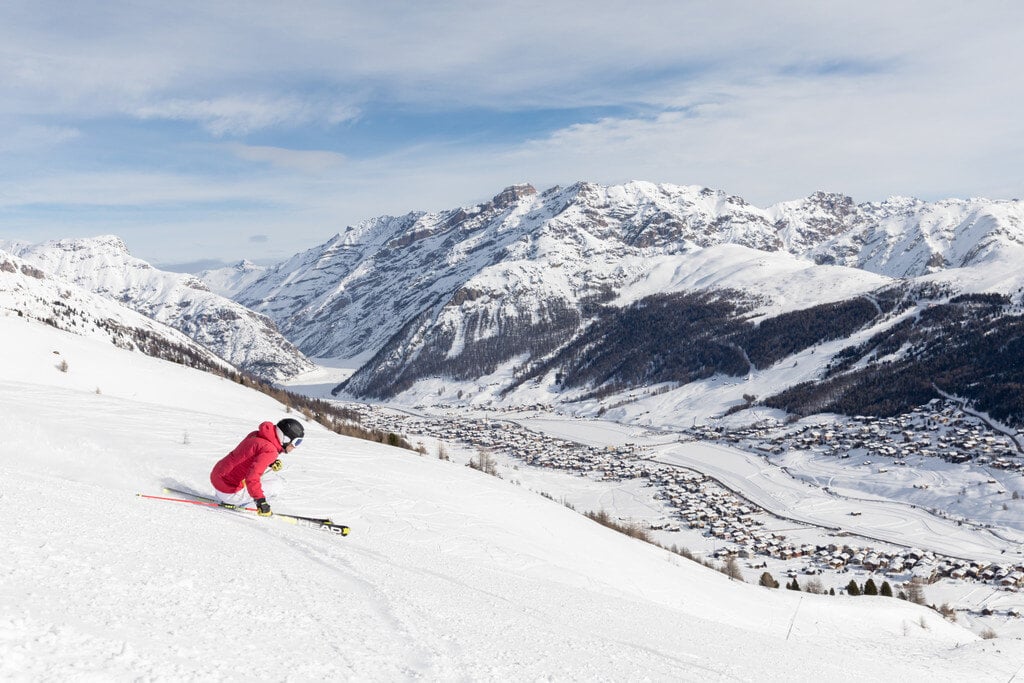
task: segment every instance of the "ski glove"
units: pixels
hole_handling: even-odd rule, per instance
[[[271,516],[272,514],[270,505],[267,503],[265,498],[259,498],[254,501],[258,509],[258,516]]]
[[[284,465],[280,459],[276,459],[275,461],[270,464],[270,469],[276,472],[280,471]]]

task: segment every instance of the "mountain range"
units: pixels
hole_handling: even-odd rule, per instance
[[[823,193],[762,209],[723,192],[701,187],[636,182],[613,187],[584,183],[539,192],[527,184],[506,188],[487,203],[440,212],[368,219],[271,269],[231,294],[238,301],[269,316],[307,355],[351,359],[357,372],[335,393],[360,398],[426,400],[428,394],[476,393],[483,400],[574,402],[588,412],[608,408],[589,399],[655,386],[668,391],[717,375],[752,379],[793,364],[795,355],[828,343],[833,350],[805,364],[805,373],[768,386],[764,404],[799,412],[818,410],[899,411],[934,393],[928,386],[941,380],[945,391],[964,393],[1011,422],[1021,421],[1021,403],[1011,397],[1021,381],[1019,329],[1024,256],[1024,205],[1016,200],[952,199],[931,203],[905,197],[858,205],[850,197]],[[896,368],[913,388],[867,390],[881,367]],[[956,361],[983,352],[993,367],[958,373]],[[744,403],[740,390],[715,402],[713,414]],[[790,388],[805,384],[826,386],[828,396],[789,393]],[[971,295],[993,294],[979,310]],[[999,400],[977,384],[998,385]],[[985,352],[985,344],[997,338],[1009,341]],[[495,389],[480,393],[481,377]],[[894,400],[878,395],[893,389]]]
[[[1024,204],[1017,200],[951,199],[931,203],[905,197],[859,204],[844,195],[821,193],[761,209],[733,195],[703,187],[634,182],[611,186],[582,183],[540,191],[518,184],[475,206],[368,219],[269,269],[245,262],[197,277],[161,272],[130,255],[117,237],[0,246],[43,269],[173,326],[241,368],[279,382],[313,367],[306,357],[328,358],[355,371],[334,393],[349,398],[463,403],[558,404],[577,412],[632,420],[658,406],[670,406],[689,422],[755,406],[800,414],[825,411],[872,414],[896,414],[944,393],[960,396],[1008,424],[1023,425]]]

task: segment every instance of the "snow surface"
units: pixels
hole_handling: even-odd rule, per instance
[[[645,274],[635,282],[623,288],[614,304],[620,306],[656,294],[722,289],[734,289],[758,295],[767,301],[756,310],[759,315],[769,316],[856,297],[893,283],[892,279],[866,271],[840,266],[823,266],[784,252],[765,252],[734,244],[722,244],[683,254],[642,258],[639,270]]]
[[[198,278],[204,282],[215,294],[231,299],[240,291],[262,277],[269,268],[252,263],[247,260],[242,260],[234,265],[215,269],[205,270],[197,274]]]
[[[0,679],[31,680],[215,679],[298,680],[538,680],[848,680],[855,678],[913,680],[1008,680],[1021,671],[1024,642],[980,639],[928,609],[893,599],[815,596],[739,583],[660,549],[619,535],[521,487],[448,462],[335,435],[311,423],[302,449],[285,458],[285,490],[275,507],[301,514],[324,514],[353,527],[348,539],[231,512],[136,497],[173,482],[205,489],[209,467],[260,421],[286,415],[276,401],[230,382],[14,317],[0,317],[0,429],[5,441],[0,461],[3,556],[0,567]]]
[[[202,280],[192,275],[164,272],[131,255],[121,238],[111,235],[92,238],[53,240],[34,245],[14,242],[9,246],[15,255],[55,276],[131,308],[159,322],[179,330],[235,366],[265,379],[276,381],[312,370],[314,366],[277,330],[269,319],[209,290]]]

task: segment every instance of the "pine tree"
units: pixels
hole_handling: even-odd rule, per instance
[[[851,579],[847,587],[847,593],[852,596],[860,596],[861,592],[859,587],[854,579]]]
[[[871,595],[873,596],[878,595],[878,589],[875,583],[871,577],[866,582],[864,586],[863,595]]]
[[[792,582],[786,585],[787,589],[797,591],[802,591],[796,577],[793,577]]]
[[[880,591],[880,595],[887,597],[893,597],[893,592],[891,587],[888,581],[883,581]]]

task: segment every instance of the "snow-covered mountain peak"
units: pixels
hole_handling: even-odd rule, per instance
[[[37,262],[48,270],[101,293],[109,294],[117,298],[132,298],[132,290],[149,288],[155,286],[164,290],[174,284],[201,291],[209,291],[204,282],[194,275],[171,273],[160,271],[147,262],[132,256],[123,240],[113,234],[89,238],[61,239],[47,241],[36,245],[23,244],[16,252],[24,257]]]
[[[12,317],[43,322],[52,327],[79,335],[112,343],[120,348],[140,352],[208,371],[231,372],[237,370],[212,352],[177,330],[141,314],[122,304],[54,276],[33,264],[5,251],[0,251],[0,317]]]
[[[311,369],[313,365],[278,332],[271,320],[211,291],[204,281],[193,275],[164,272],[131,255],[123,241],[113,235],[94,238],[55,240],[35,245],[23,245],[16,248],[18,256],[73,283],[124,304],[145,315],[181,331],[237,367],[269,380],[277,381]]]
[[[495,196],[491,201],[496,208],[504,208],[517,202],[521,199],[525,197],[536,195],[538,191],[530,184],[524,183],[507,187]]]
[[[246,258],[231,266],[203,271],[197,275],[207,289],[231,300],[238,291],[248,286],[266,272],[267,268],[253,263]]]
[[[69,253],[84,252],[94,256],[105,255],[117,258],[131,257],[127,244],[118,236],[110,234],[87,238],[76,238],[56,239],[44,243]]]
[[[489,201],[474,206],[368,219],[273,269],[238,295],[238,301],[270,315],[303,350],[315,356],[361,357],[382,347],[396,332],[421,316],[434,320],[449,301],[480,302],[479,292],[490,291],[488,299],[532,317],[551,306],[578,311],[585,301],[603,298],[647,277],[645,264],[727,243],[765,252],[784,252],[810,263],[860,269],[887,277],[911,277],[974,263],[992,253],[1003,253],[1019,230],[1020,203],[959,202],[929,204],[915,199],[892,198],[880,204],[857,204],[845,194],[822,192],[762,209],[723,191],[700,186],[634,181],[610,187],[586,181],[538,192],[528,184],[507,187]],[[444,314],[454,326],[453,310]]]

